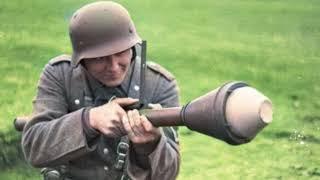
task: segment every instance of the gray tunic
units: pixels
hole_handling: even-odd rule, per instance
[[[84,125],[82,120],[86,115],[86,109],[93,106],[98,95],[109,96],[120,90],[125,97],[139,98],[140,78],[140,60],[138,55],[130,69],[123,83],[118,88],[108,88],[103,86],[88,74],[82,65],[74,66],[70,61],[70,57],[66,55],[62,55],[51,60],[45,67],[39,81],[37,95],[33,103],[33,112],[32,117],[24,129],[22,139],[22,145],[26,160],[36,167],[53,167],[64,165],[72,179],[92,179],[99,180],[106,179],[111,180],[118,179],[122,176],[122,172],[114,168],[117,155],[117,144],[120,140],[116,138],[110,138],[100,135],[92,140],[88,141],[84,132]],[[128,155],[125,170],[130,178],[142,180],[146,179],[163,180],[175,179],[179,170],[180,159],[178,143],[176,133],[172,128],[163,133],[157,146],[151,153],[145,154],[137,154],[131,147]],[[146,72],[146,89],[144,95],[148,103],[158,103],[165,107],[170,107],[179,106],[178,91],[177,85],[173,76],[167,71],[157,64],[148,64]]]

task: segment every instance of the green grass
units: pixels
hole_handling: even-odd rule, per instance
[[[316,0],[290,0],[264,1],[260,0],[234,1],[203,0],[199,1],[168,0],[156,1],[128,1],[121,1],[129,10],[141,36],[148,41],[148,56],[153,60],[163,65],[176,75],[181,91],[181,104],[185,103],[209,91],[230,80],[244,80],[272,99],[274,107],[274,122],[248,144],[234,147],[213,139],[182,128],[180,132],[181,142],[182,163],[179,179],[320,179],[320,97],[320,72],[320,2]],[[47,1],[36,0],[6,1],[0,3],[0,73],[0,132],[12,132],[12,120],[16,115],[30,114],[32,102],[40,72],[47,61],[58,54],[71,52],[68,36],[68,19],[74,11],[88,1],[71,0]],[[34,179],[39,176],[35,170],[22,164],[8,167],[0,171],[0,179]]]

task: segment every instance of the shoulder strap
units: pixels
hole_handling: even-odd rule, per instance
[[[71,62],[71,57],[69,55],[63,54],[64,55],[60,55],[51,59],[49,62],[50,65],[54,65],[59,63],[62,62]]]
[[[148,61],[147,66],[150,69],[155,72],[160,74],[166,78],[167,80],[171,81],[175,79],[174,75],[173,75],[163,67],[160,65],[154,62],[150,61]]]

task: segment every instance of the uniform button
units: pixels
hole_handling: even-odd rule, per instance
[[[80,103],[80,100],[79,99],[75,99],[74,103],[77,105],[81,104]]]
[[[106,147],[105,149],[104,147],[103,152],[105,155],[109,153],[109,151]]]
[[[104,166],[104,170],[107,171],[109,170],[108,166]]]
[[[140,88],[138,85],[135,85],[134,88],[137,92]]]

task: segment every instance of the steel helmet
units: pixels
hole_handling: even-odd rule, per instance
[[[82,59],[100,57],[111,55],[130,48],[141,41],[141,39],[137,33],[133,22],[128,12],[124,7],[117,3],[108,1],[101,1],[99,2],[91,3],[82,7],[74,13],[70,21],[69,28],[70,37],[73,49],[72,63],[77,66]]]

